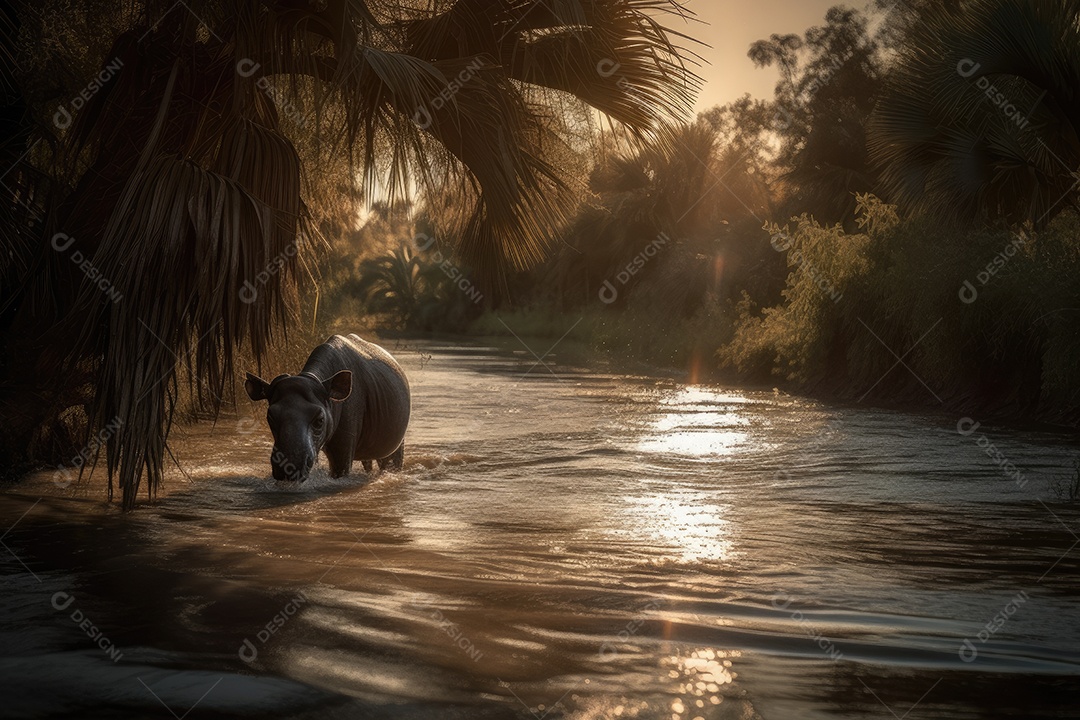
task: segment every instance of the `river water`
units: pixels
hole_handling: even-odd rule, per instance
[[[961,418],[826,405],[773,392],[746,392],[542,362],[528,351],[414,342],[394,351],[410,375],[415,406],[401,473],[330,480],[323,469],[299,489],[269,480],[270,436],[260,409],[242,400],[239,416],[175,431],[174,450],[186,474],[173,470],[159,500],[125,516],[105,503],[101,475],[72,485],[49,473],[35,476],[0,495],[2,609],[0,616],[0,678],[6,717],[571,718],[770,718],[1080,718],[1080,503],[1068,503],[1049,484],[1070,474],[1079,448],[1069,436],[958,423]]]

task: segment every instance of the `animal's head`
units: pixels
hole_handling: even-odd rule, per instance
[[[342,370],[328,380],[322,381],[309,374],[279,376],[269,383],[248,372],[245,384],[246,392],[253,401],[268,400],[267,420],[274,438],[274,446],[271,459],[274,480],[305,481],[321,450],[332,433],[336,416],[333,405],[344,401],[351,395],[352,377],[350,370]]]

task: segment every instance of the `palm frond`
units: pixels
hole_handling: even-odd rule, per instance
[[[125,212],[115,215],[94,259],[102,277],[110,280],[121,299],[107,304],[104,320],[109,332],[97,336],[103,358],[94,418],[102,426],[118,420],[121,428],[108,441],[109,478],[118,473],[125,508],[132,505],[144,470],[152,491],[159,480],[174,400],[173,395],[163,397],[159,389],[172,387],[182,366],[205,383],[199,387],[209,405],[217,410],[233,375],[231,351],[246,338],[257,355],[263,355],[282,309],[282,298],[294,278],[297,234],[287,232],[288,223],[275,222],[275,212],[233,179],[172,156],[158,156],[131,178],[134,191]],[[80,299],[85,306],[99,303],[100,287],[87,281]],[[167,282],[162,282],[162,268],[170,269]]]
[[[95,269],[85,279],[68,262],[64,271],[79,283],[77,292],[56,302],[57,321],[21,304],[24,325],[44,320],[40,340],[70,368],[79,367],[97,374],[88,433],[119,422],[106,453],[110,480],[118,479],[125,509],[133,506],[143,474],[152,495],[160,481],[179,380],[198,378],[197,395],[215,411],[223,400],[238,349],[249,346],[257,363],[289,314],[298,281],[321,242],[310,207],[323,227],[343,227],[360,197],[386,193],[391,201],[418,191],[432,195],[456,187],[458,253],[479,278],[497,279],[540,261],[577,202],[573,179],[553,157],[571,152],[565,124],[544,107],[554,96],[575,95],[643,137],[658,133],[663,119],[689,111],[697,83],[673,32],[658,19],[686,14],[680,3],[655,0],[469,0],[408,4],[393,0],[341,0],[252,3],[235,0],[188,0],[181,9],[166,0],[146,0],[116,18],[117,36],[103,62],[117,65],[115,75],[93,95],[65,132],[54,171],[64,191],[52,220]],[[18,267],[33,267],[26,292],[49,295],[60,259],[37,237]],[[596,69],[606,58],[618,65],[617,76]],[[417,280],[413,271],[392,281],[404,287]],[[43,362],[42,370],[63,377],[57,362]],[[337,175],[320,164],[329,158]]]
[[[883,180],[894,199],[912,209],[967,219],[983,216],[1014,223],[1027,222],[1043,225],[1076,199],[1074,176],[1080,157],[1080,7],[1054,0],[978,0],[969,3],[929,8],[921,22],[913,25],[895,71],[872,120],[869,144],[873,157],[883,169]]]

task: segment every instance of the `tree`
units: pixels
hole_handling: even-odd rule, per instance
[[[323,244],[319,229],[354,211],[356,202],[377,185],[392,196],[454,183],[462,188],[459,254],[485,277],[535,263],[575,203],[573,195],[547,150],[560,144],[559,126],[544,109],[556,98],[572,95],[645,137],[666,117],[688,112],[697,85],[661,20],[682,6],[659,0],[468,0],[403,3],[393,0],[214,0],[122,2],[90,1],[63,17],[49,6],[20,3],[13,23],[0,23],[5,50],[29,70],[16,73],[4,95],[26,105],[2,153],[17,160],[6,174],[2,210],[12,222],[2,233],[3,354],[0,381],[6,428],[1,465],[36,460],[32,438],[48,435],[75,406],[86,405],[85,436],[117,426],[106,442],[110,490],[116,478],[125,508],[133,508],[144,473],[151,495],[159,484],[178,383],[185,374],[194,379],[200,400],[217,412],[234,375],[233,354],[245,346],[262,359],[277,328],[284,326],[296,287]],[[68,34],[71,56],[55,63],[45,34]],[[67,85],[52,66],[79,68]]]
[[[589,180],[593,195],[566,235],[566,244],[553,259],[541,287],[573,305],[594,302],[604,283],[632,277],[618,293],[617,302],[621,307],[631,300],[680,315],[692,315],[701,305],[706,295],[717,288],[721,269],[728,279],[747,266],[755,252],[746,238],[757,237],[769,246],[761,228],[771,209],[768,183],[759,166],[760,154],[754,135],[735,133],[729,126],[732,118],[750,120],[760,108],[739,105],[730,117],[726,108],[701,115],[695,122],[667,127],[660,142],[646,146],[615,149],[601,159]],[[633,273],[627,274],[627,265],[636,263]],[[637,268],[649,268],[637,278]]]
[[[424,292],[422,266],[420,260],[411,247],[402,244],[391,253],[365,260],[360,265],[356,291],[372,312],[391,314],[400,326],[411,327],[417,321],[420,310],[421,298]]]
[[[966,222],[986,221],[1043,226],[1066,207],[1078,207],[1077,174],[1080,159],[1080,6],[1055,0],[975,0],[965,3],[932,5],[907,29],[885,91],[873,118],[870,147],[892,198],[910,211],[929,213]]]
[[[855,194],[873,191],[877,182],[866,150],[866,129],[879,89],[882,63],[880,43],[869,33],[867,16],[856,10],[837,5],[827,12],[824,25],[808,29],[802,38],[796,35],[776,35],[753,44],[748,54],[758,67],[777,66],[781,75],[773,102],[774,126],[781,141],[776,163],[782,170],[781,180],[786,197],[781,210],[786,217],[807,212],[826,224],[842,222],[854,227],[856,207]]]

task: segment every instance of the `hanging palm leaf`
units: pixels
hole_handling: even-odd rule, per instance
[[[234,353],[244,347],[263,358],[275,329],[283,325],[313,252],[324,245],[317,228],[340,226],[366,194],[458,189],[457,250],[480,278],[495,285],[504,272],[537,263],[574,206],[573,183],[551,159],[553,149],[568,150],[565,128],[543,105],[559,96],[575,96],[641,136],[652,134],[664,120],[689,111],[697,83],[672,32],[659,22],[665,15],[686,13],[679,3],[654,0],[564,0],[438,1],[404,4],[391,0],[268,0],[253,3],[234,0],[148,1],[113,13],[119,32],[99,68],[113,68],[63,131],[51,166],[61,189],[48,223],[20,247],[15,236],[0,236],[10,267],[32,268],[25,283],[0,296],[22,330],[7,346],[38,359],[34,375],[74,403],[74,386],[87,387],[75,367],[94,377],[87,432],[113,425],[107,449],[110,482],[118,480],[125,509],[133,506],[144,474],[151,494],[159,484],[178,383],[188,376],[201,400],[217,411],[231,384]],[[87,259],[94,271],[88,276],[49,247],[53,232],[63,232],[65,251]],[[50,309],[33,299],[54,296],[60,274],[75,290],[57,295]]]
[[[911,26],[886,91],[873,117],[869,144],[874,157],[883,169],[883,179],[895,199],[914,210],[968,220],[982,217],[1043,226],[1064,208],[1078,204],[1077,177],[1080,158],[1080,6],[1056,0],[976,0],[968,3],[933,5]]]

